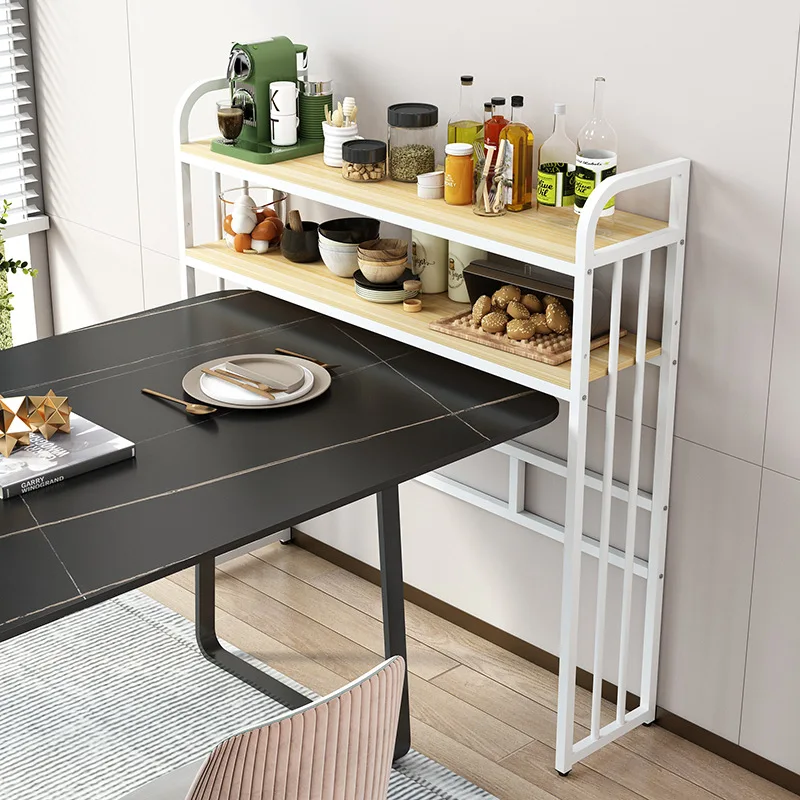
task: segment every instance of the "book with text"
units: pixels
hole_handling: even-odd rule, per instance
[[[49,441],[36,432],[31,433],[29,446],[19,446],[7,457],[0,457],[0,498],[5,499],[53,484],[81,474],[134,456],[134,443],[74,413],[70,417],[71,432],[67,435],[57,434]]]

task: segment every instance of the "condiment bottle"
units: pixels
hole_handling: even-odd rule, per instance
[[[458,109],[448,122],[448,143],[465,143],[472,145],[482,132],[483,123],[473,105],[473,76],[464,74],[461,78],[460,100]]]
[[[445,174],[444,181],[444,198],[447,203],[453,205],[467,205],[472,203],[473,195],[474,178],[473,145],[466,143],[451,143],[446,146]]]
[[[569,138],[566,131],[566,104],[557,103],[554,107],[554,132],[541,146],[539,152],[539,163],[537,181],[537,202],[540,209],[568,207],[574,205],[576,143]]]
[[[603,115],[603,98],[606,79],[598,76],[595,80],[594,97],[594,105],[592,117],[580,131],[578,139],[578,152],[576,160],[575,194],[574,211],[579,214],[590,194],[599,183],[616,174],[617,168],[617,134]],[[614,212],[616,198],[612,197],[601,212],[601,216],[611,216]]]
[[[523,96],[511,96],[512,120],[500,131],[500,140],[506,140],[505,157],[506,165],[505,182],[507,186],[506,203],[507,209],[516,212],[532,208],[533,188],[534,139],[533,130],[520,120]]]
[[[485,124],[484,133],[485,146],[492,145],[496,147],[499,145],[500,133],[509,121],[504,115],[506,101],[504,97],[492,97],[492,115]]]

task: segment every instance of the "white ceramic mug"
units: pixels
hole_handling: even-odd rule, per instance
[[[430,294],[446,292],[448,287],[448,240],[417,231],[412,231],[412,271],[422,283],[421,292]]]
[[[269,84],[270,108],[270,118],[275,118],[290,115],[297,115],[298,109],[297,105],[299,94],[299,86],[293,81],[277,81]]]
[[[297,130],[299,123],[298,117],[294,114],[278,117],[273,117],[270,119],[271,133],[271,143],[276,146],[290,146],[297,143]]]
[[[355,139],[363,139],[358,133],[358,126],[354,123],[347,127],[337,127],[329,124],[323,121],[322,126],[324,137],[324,144],[323,159],[325,164],[332,167],[342,167],[342,143]]]
[[[475,260],[486,260],[487,252],[483,250],[456,242],[450,241],[449,246],[448,271],[448,298],[456,302],[469,303],[470,300],[463,273],[465,267]]]

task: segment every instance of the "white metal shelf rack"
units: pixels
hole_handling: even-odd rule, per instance
[[[569,403],[567,460],[510,441],[496,448],[511,459],[508,503],[434,472],[420,481],[564,544],[556,768],[565,775],[575,763],[639,725],[655,720],[660,636],[690,164],[683,157],[623,173],[603,182],[589,199],[576,227],[535,212],[508,215],[500,220],[481,220],[462,208],[418,203],[411,188],[388,182],[365,187],[343,181],[315,157],[263,167],[212,153],[207,142],[189,142],[189,114],[202,95],[228,87],[225,79],[211,79],[188,89],[176,114],[176,156],[183,294],[194,295],[194,270],[207,272],[308,308],[550,394]],[[277,256],[241,256],[219,244],[195,245],[193,233],[191,167],[212,171],[217,193],[222,175],[279,189],[294,195],[468,244],[572,276],[574,283],[573,351],[571,361],[562,368],[553,368],[429,331],[427,315],[391,314],[340,290],[342,282],[321,270],[299,269]],[[589,734],[576,743],[574,733],[581,562],[583,552],[598,559],[591,724]],[[602,725],[601,707],[608,598],[609,566],[622,571],[619,672],[613,677],[618,691],[615,719]],[[599,224],[601,210],[612,196],[661,181],[670,181],[670,216],[666,223],[618,211],[613,226]],[[563,526],[524,509],[525,465],[553,472],[566,480],[566,505]],[[629,482],[612,480],[619,370],[630,366],[634,370]],[[648,361],[660,368],[652,495],[639,488],[645,368]],[[603,472],[586,470],[588,394],[590,380],[608,375]],[[590,351],[592,291],[598,269],[611,271],[611,341],[603,351]],[[652,252],[667,249],[661,344],[646,339]],[[641,686],[629,686],[633,579],[646,581]],[[619,338],[623,272],[639,269],[637,337]],[[602,493],[599,540],[583,533],[585,489]],[[610,545],[612,499],[626,504],[624,548]],[[640,510],[650,515],[647,559],[635,557],[636,516]],[[626,700],[629,689],[640,696],[639,707],[627,712]],[[440,313],[448,301],[432,299],[432,314]],[[217,237],[221,237],[220,210],[214,196]]]

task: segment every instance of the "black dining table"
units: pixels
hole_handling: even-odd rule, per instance
[[[555,398],[253,291],[230,291],[206,295],[0,352],[0,394],[6,397],[44,394],[50,389],[68,398],[75,412],[135,442],[136,457],[0,503],[0,642],[194,565],[195,569],[197,642],[206,658],[292,709],[306,704],[308,699],[221,647],[214,626],[215,557],[370,495],[377,494],[386,655],[406,655],[402,558],[398,484],[549,424],[559,414]],[[203,361],[246,353],[271,353],[281,347],[337,365],[329,391],[311,401],[282,409],[226,410],[204,417],[191,417],[176,406],[140,393],[143,386],[182,397],[182,376]],[[411,746],[407,688],[396,748],[398,758]]]

